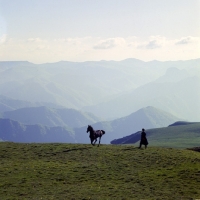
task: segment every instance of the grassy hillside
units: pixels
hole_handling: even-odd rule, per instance
[[[187,148],[198,146],[200,145],[200,122],[192,123],[180,122],[176,122],[168,127],[153,129],[146,130],[147,136],[149,143],[149,145],[154,146],[170,147]],[[129,135],[129,136],[112,141],[112,143],[119,144],[133,144],[138,145],[140,138],[140,136],[141,132],[137,132],[136,134]]]
[[[151,147],[145,150],[137,148],[133,146],[123,146],[103,145],[98,148],[90,145],[72,144],[34,144],[0,143],[0,194],[1,200],[8,199],[61,199],[138,199],[169,199],[195,199],[200,198],[200,192],[199,188],[200,182],[200,153],[189,150],[180,150],[169,148],[165,148]]]
[[[162,128],[161,135],[159,129],[155,129],[150,131],[149,142],[150,140],[151,145],[156,146],[163,146],[168,147],[166,146],[185,148],[193,147],[198,146],[200,145],[200,123],[195,123],[191,124],[181,125],[175,126],[171,126],[166,128]]]

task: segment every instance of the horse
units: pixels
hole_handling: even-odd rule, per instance
[[[89,124],[86,132],[88,132],[86,133],[90,132],[90,135],[89,135],[91,142],[92,145],[94,146],[97,141],[97,138],[99,138],[99,142],[98,147],[100,144],[101,138],[105,133],[105,131],[103,130],[94,130],[92,126],[90,125]],[[94,144],[93,142],[94,140]]]

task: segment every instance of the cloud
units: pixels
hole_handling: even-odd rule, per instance
[[[107,39],[99,41],[96,45],[95,44],[93,48],[96,49],[110,49],[115,47],[124,45],[125,43],[125,39],[123,38],[109,38]]]
[[[7,36],[6,34],[2,34],[4,35],[0,36],[0,44],[1,44],[6,42]]]
[[[160,43],[156,40],[154,40],[150,41],[145,47],[148,49],[152,49],[159,48],[161,47]]]
[[[179,40],[174,44],[177,45],[185,45],[190,43],[199,42],[200,38],[196,37],[187,36],[189,37],[184,37]]]
[[[137,46],[139,48],[150,49],[154,49],[163,47],[166,43],[166,39],[165,37],[157,36],[152,36],[150,37],[148,42],[145,42]]]
[[[39,38],[31,38],[27,39],[27,43],[28,42],[36,43],[43,42],[43,40]]]

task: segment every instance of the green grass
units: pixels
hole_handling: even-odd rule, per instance
[[[200,153],[189,150],[183,150],[170,148],[150,147],[146,149],[139,149],[130,145],[123,146],[103,145],[98,148],[90,145],[76,144],[28,144],[6,143],[0,143],[0,200],[9,199],[28,199],[32,200],[45,199],[51,200],[52,199],[60,200],[69,199],[135,199],[159,199],[175,200],[184,199],[200,199]]]
[[[146,131],[147,133],[147,138],[150,145],[159,147],[160,146],[164,147],[179,148],[185,149],[186,148],[190,148],[196,146],[200,146],[200,123],[198,122],[199,123],[194,123],[183,125],[166,127],[162,128],[150,129]],[[134,145],[139,146],[139,141],[135,143],[133,143]]]

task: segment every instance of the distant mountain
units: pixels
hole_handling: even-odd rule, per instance
[[[148,106],[150,107],[143,108],[135,112],[128,116],[114,120],[110,121],[103,122],[99,122],[92,125],[94,129],[102,129],[106,131],[106,133],[103,137],[102,139],[102,143],[110,143],[111,140],[122,137],[134,132],[142,129],[143,128],[147,129],[152,128],[166,127],[170,124],[175,122],[180,119],[168,113],[153,107]],[[84,131],[85,133],[87,128],[86,126],[79,129],[75,129],[75,132],[77,137],[77,141],[81,143],[82,142],[87,142],[89,138],[85,136]]]
[[[109,118],[117,118],[117,116],[125,116],[143,107],[149,106],[153,106],[168,112],[178,117],[191,121],[200,121],[200,103],[200,77],[196,76],[180,79],[178,77],[176,82],[170,78],[168,80],[161,79],[152,82],[139,87],[130,92],[112,100],[94,106],[93,105],[84,109],[97,115],[97,112],[99,117],[105,116]],[[164,82],[160,81],[163,80]]]
[[[175,67],[170,67],[172,68],[167,69],[165,74],[157,79],[157,80],[154,81],[158,83],[173,82],[177,82],[185,79],[191,76],[190,75],[187,71],[188,70],[184,69],[181,70]]]
[[[126,116],[136,111],[141,108],[149,106],[153,106],[171,113],[181,118],[184,118],[190,121],[198,121],[200,108],[199,104],[200,94],[200,72],[199,68],[200,64],[200,59],[184,61],[171,61],[163,62],[155,61],[145,62],[135,59],[127,59],[120,61],[104,61],[72,62],[63,61],[55,63],[35,64],[24,61],[14,62],[0,62],[0,94],[10,98],[26,101],[33,103],[38,102],[47,102],[56,105],[60,105],[64,107],[91,112],[96,115],[107,120],[119,118]],[[12,110],[12,105],[0,101],[0,112]],[[47,106],[49,105],[43,104],[37,106]]]
[[[136,84],[136,79],[132,79],[132,75],[123,72],[122,67],[119,68],[117,62],[89,62],[79,63],[67,62],[49,63],[40,65],[36,65],[28,63],[20,62],[15,62],[16,66],[12,62],[12,66],[9,61],[6,67],[7,62],[0,63],[0,66],[4,65],[0,73],[0,93],[6,96],[18,99],[34,102],[39,102],[39,101],[55,103],[66,107],[79,109],[83,106],[101,102],[103,100],[108,96],[118,94],[118,92],[133,88]]]
[[[185,61],[179,61],[161,62],[157,61],[145,62],[135,59],[127,59],[120,61],[71,62],[64,61],[55,63],[47,63],[38,65],[24,61],[12,62],[0,62],[0,94],[17,99],[35,102],[49,102],[69,108],[73,108],[80,109],[85,106],[89,106],[104,102],[116,95],[123,94],[155,80],[162,76],[168,68],[175,67],[179,69],[186,69],[191,68],[190,73],[194,74],[196,69],[200,63],[200,59]]]
[[[19,142],[35,142],[39,143],[52,142],[59,142],[72,143],[76,142],[74,133],[73,132],[62,127],[48,127],[40,125],[24,125],[16,121],[15,121],[8,119],[0,119],[0,140],[6,141]]]
[[[189,122],[191,123],[185,122],[177,122],[167,127],[162,128],[150,129],[146,130],[147,137],[150,146],[159,146],[168,147],[187,148],[195,147],[199,146],[200,142],[200,122]],[[138,145],[140,138],[141,131],[139,131],[135,133],[124,137],[123,138],[119,138],[111,141],[111,144],[134,144]]]
[[[90,143],[89,135],[86,131],[88,126],[84,126],[80,128],[75,128],[73,129],[65,126],[65,128],[59,126],[55,127],[50,127],[42,125],[34,124],[36,125],[25,125],[16,121],[9,119],[0,119],[0,139],[5,141],[5,140],[17,142],[50,142],[85,143]],[[177,121],[177,118],[170,114],[157,109],[152,107],[148,107],[139,110],[126,117],[106,122],[99,122],[92,125],[95,130],[100,129],[105,130],[106,134],[102,138],[102,143],[110,143],[111,140],[122,137],[134,132],[143,128],[148,129],[154,127],[168,126],[168,125]],[[50,116],[52,115],[52,111],[44,107],[41,107],[42,113],[47,116],[46,120],[51,119],[56,121],[56,115]],[[37,113],[41,114],[40,112],[36,112],[38,108],[34,108],[37,115],[35,116],[32,110],[32,116],[38,117],[38,121],[43,121]],[[31,111],[28,109],[22,109],[22,111]],[[71,121],[75,124],[75,119]],[[59,112],[55,108],[54,112],[55,111]],[[69,110],[73,113],[75,111]],[[26,116],[25,112],[23,116]]]
[[[0,95],[0,112],[11,111],[22,108],[29,107],[34,107],[45,106],[53,108],[63,108],[63,107],[56,104],[55,104],[48,102],[32,102],[20,100],[15,99],[2,95]]]
[[[33,107],[23,108],[12,111],[4,112],[3,114],[3,118],[7,118],[18,121],[24,124],[29,125],[39,124],[52,127],[57,126],[76,128],[95,123],[101,120],[95,116],[91,113],[83,112],[73,109],[58,109],[46,107],[42,106],[44,107]]]

